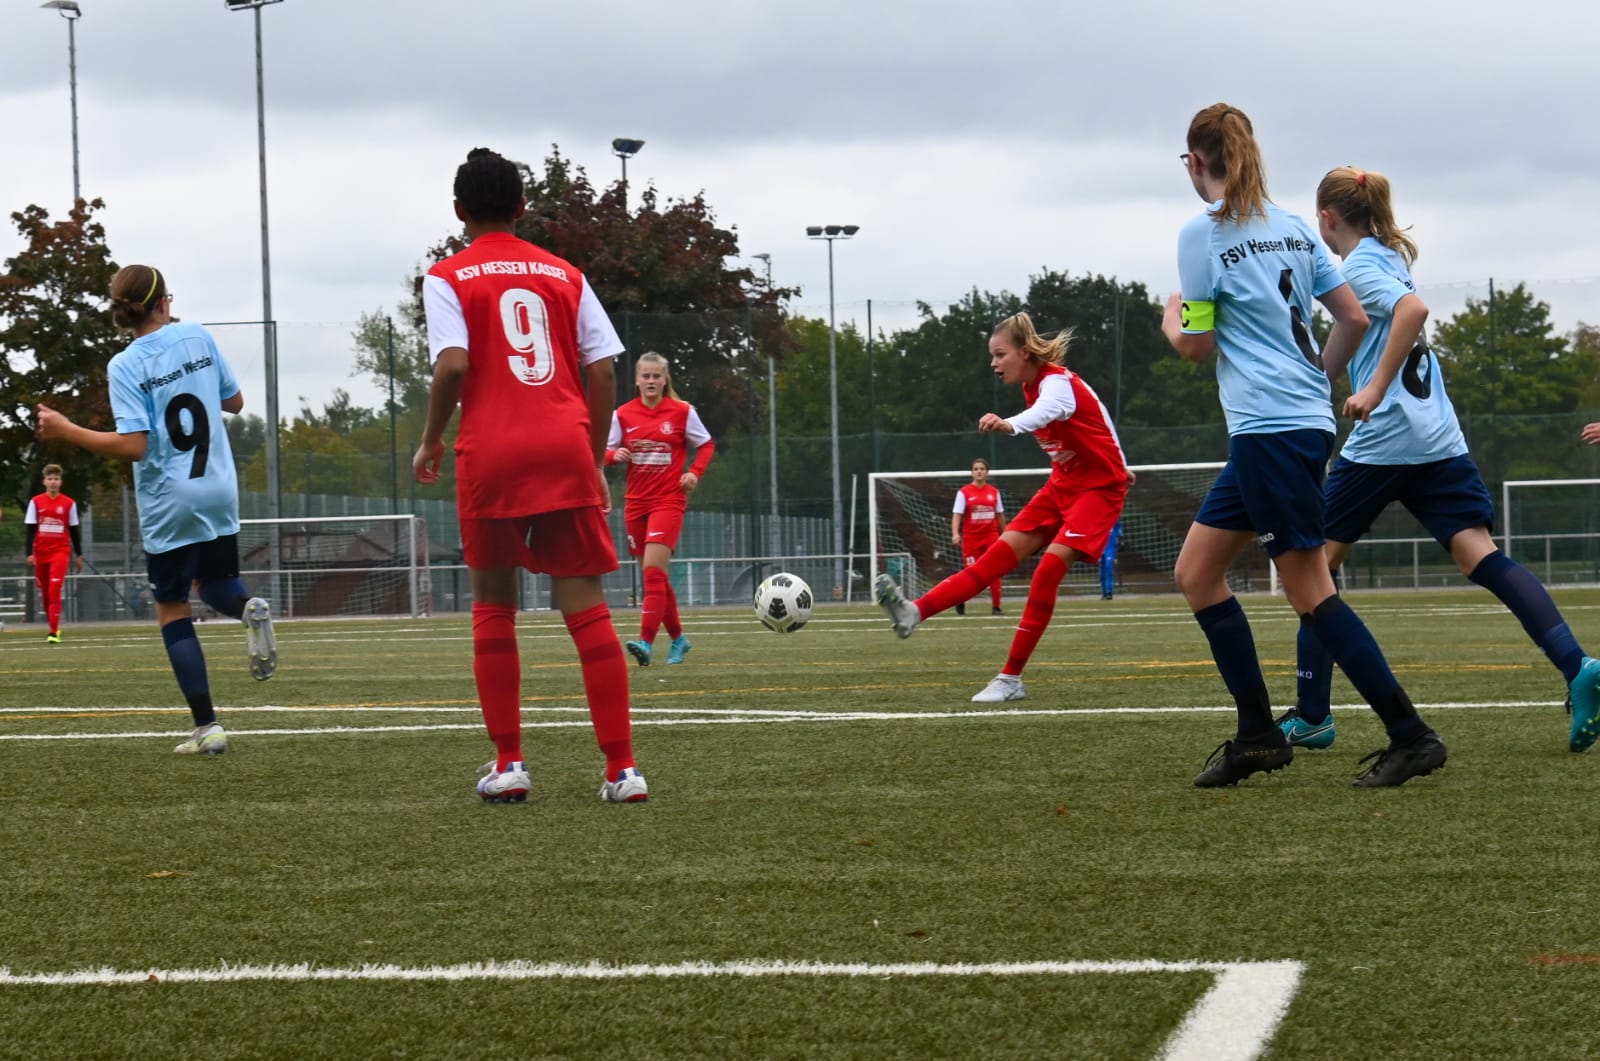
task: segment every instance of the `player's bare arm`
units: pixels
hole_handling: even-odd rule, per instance
[[[1419,340],[1429,312],[1425,303],[1416,294],[1407,294],[1398,300],[1394,308],[1389,336],[1372,378],[1362,390],[1348,398],[1342,412],[1347,418],[1367,422],[1383,401],[1392,383]],[[1334,370],[1329,366],[1330,380]]]
[[[1581,435],[1582,440],[1591,445],[1600,445],[1600,422],[1587,424],[1582,430]]]
[[[464,348],[450,347],[441,352],[435,364],[427,416],[422,441],[413,459],[414,476],[419,483],[430,484],[438,481],[444,452],[443,437],[457,406],[469,365],[468,354]]]
[[[221,402],[221,407],[224,412],[232,414],[238,414],[244,407],[244,401],[243,392],[239,391],[229,398],[225,399]]]
[[[75,423],[65,416],[43,404],[37,406],[37,436],[43,441],[62,441],[101,456],[132,462],[143,460],[146,452],[147,432],[136,432],[125,434],[89,429]]]
[[[586,393],[589,408],[591,443],[603,500],[603,513],[611,510],[610,489],[604,475],[609,429],[616,396],[616,388],[614,358],[606,357],[588,364],[585,369]]]
[[[1183,359],[1200,364],[1210,357],[1215,348],[1215,332],[1187,333],[1183,330],[1183,296],[1179,293],[1174,293],[1168,299],[1163,317],[1162,330],[1171,345]]]

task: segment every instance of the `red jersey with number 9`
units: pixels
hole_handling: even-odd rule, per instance
[[[461,393],[461,421],[455,446],[459,516],[466,518],[513,518],[551,511],[600,505],[603,499],[590,436],[589,409],[581,375],[584,364],[579,340],[580,310],[598,313],[598,303],[588,296],[593,309],[585,306],[585,281],[580,271],[564,260],[511,234],[494,232],[480,235],[464,250],[434,265],[428,275],[444,280],[458,300],[466,330],[469,365]]]

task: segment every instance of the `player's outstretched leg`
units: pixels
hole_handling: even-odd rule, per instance
[[[887,574],[879,574],[874,581],[874,596],[876,601],[887,613],[896,634],[903,639],[910,637],[920,623],[922,618],[916,604],[905,599],[898,584]]]
[[[276,672],[278,657],[269,604],[264,598],[254,597],[246,603],[243,620],[248,629],[248,646],[251,676],[258,681],[269,680]]]

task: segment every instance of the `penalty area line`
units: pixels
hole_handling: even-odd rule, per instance
[[[16,973],[0,967],[0,987],[262,982],[373,981],[438,982],[474,981],[605,980],[655,978],[851,977],[856,978],[1028,976],[1208,972],[1216,975],[1213,983],[1166,1042],[1158,1056],[1163,1061],[1254,1061],[1270,1043],[1296,994],[1304,966],[1299,961],[1045,961],[997,963],[833,963],[779,960],[663,964],[543,963],[516,961],[416,967],[376,964],[348,967],[325,967],[308,964],[226,965],[210,968],[122,970],[107,968],[49,973]]]

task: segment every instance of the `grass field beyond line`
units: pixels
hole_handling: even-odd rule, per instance
[[[1394,791],[1351,790],[1359,757],[1384,744],[1380,726],[1339,676],[1336,745],[1231,790],[1198,791],[1189,780],[1232,729],[1231,708],[1198,630],[1177,599],[1064,600],[1025,677],[1028,699],[1004,706],[968,703],[1003,661],[1013,626],[989,616],[937,617],[902,642],[870,608],[824,607],[801,634],[772,636],[741,611],[688,612],[689,663],[632,670],[636,749],[653,797],[643,806],[606,806],[576,658],[556,616],[521,618],[529,803],[484,807],[471,791],[477,766],[493,754],[475,710],[468,619],[280,624],[281,672],[268,684],[248,679],[241,629],[211,622],[199,628],[233,751],[203,762],[170,754],[188,727],[154,627],[69,628],[60,647],[13,628],[0,636],[0,840],[0,1056],[33,1057],[914,1057],[1386,1056],[1563,1058],[1592,1055],[1592,1008],[1600,983],[1592,845],[1600,759],[1567,753],[1560,678],[1509,615],[1484,593],[1351,594],[1404,684],[1451,748],[1446,769]],[[1283,707],[1293,704],[1295,619],[1280,599],[1246,598],[1269,685]],[[1209,1009],[1227,968],[1295,970],[1288,984]],[[1555,596],[1580,639],[1600,645],[1600,591],[1562,590]]]

